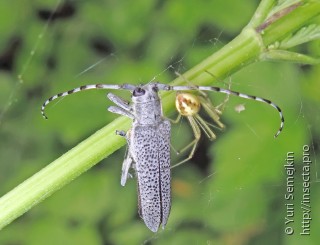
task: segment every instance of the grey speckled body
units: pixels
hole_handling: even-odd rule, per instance
[[[118,107],[113,106],[109,108],[109,111],[120,114],[130,113],[129,117],[133,118],[132,128],[126,133],[122,131],[118,132],[119,135],[125,136],[128,142],[129,150],[123,164],[122,173],[121,184],[125,185],[127,179],[130,166],[134,161],[137,176],[139,205],[139,213],[146,225],[151,231],[156,232],[161,224],[164,229],[170,212],[171,202],[170,151],[170,132],[171,126],[169,121],[163,118],[161,103],[158,93],[158,89],[155,84],[150,84],[145,86],[134,88],[132,98],[133,103],[130,105],[118,97],[112,94],[107,95]]]
[[[142,218],[149,229],[156,233],[161,222],[163,228],[166,225],[170,211],[171,202],[170,171],[170,125],[168,121],[164,121],[155,126],[137,126],[132,128],[130,139],[131,144],[129,149],[131,157],[136,164],[136,168],[138,184],[139,198],[139,213]]]
[[[122,166],[121,186],[124,186],[129,175],[129,170],[132,166],[136,171],[138,185],[139,213],[147,226],[151,231],[156,232],[161,224],[164,229],[167,222],[171,206],[171,192],[170,159],[170,133],[171,125],[169,120],[164,119],[160,99],[158,95],[158,90],[171,90],[170,86],[159,83],[150,83],[146,85],[137,86],[129,84],[118,85],[106,84],[98,84],[86,85],[52,96],[43,103],[41,110],[43,116],[46,120],[47,118],[44,112],[46,106],[55,99],[86,90],[97,89],[128,90],[132,92],[132,104],[109,92],[107,96],[117,106],[111,106],[107,109],[113,113],[119,114],[133,119],[132,127],[128,132],[118,131],[115,133],[127,139],[129,149]]]

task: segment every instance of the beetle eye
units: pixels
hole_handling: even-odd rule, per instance
[[[138,97],[144,95],[145,94],[145,90],[139,87],[138,86],[135,90],[134,88],[133,95],[134,97]]]
[[[159,90],[157,86],[153,86],[152,89],[156,94]]]

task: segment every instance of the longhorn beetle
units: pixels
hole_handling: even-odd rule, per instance
[[[237,96],[262,102],[270,105],[278,111],[281,120],[280,127],[275,135],[276,138],[283,129],[284,119],[281,109],[275,104],[269,100],[254,96],[216,87],[204,86],[172,86],[155,82],[151,82],[145,85],[141,85],[137,86],[129,84],[118,85],[102,84],[85,85],[53,96],[46,100],[42,105],[41,112],[44,118],[47,119],[44,111],[46,106],[53,100],[78,92],[91,89],[122,90],[129,90],[132,94],[132,104],[125,100],[111,93],[106,96],[117,106],[111,106],[107,109],[113,113],[119,114],[130,118],[133,120],[131,129],[127,132],[117,130],[117,134],[126,138],[128,145],[128,153],[123,163],[122,168],[121,185],[125,185],[128,175],[129,168],[135,163],[135,167],[137,178],[139,206],[139,213],[146,225],[151,231],[156,232],[161,224],[164,229],[167,222],[171,207],[170,146],[170,135],[171,125],[169,120],[164,118],[161,101],[157,91],[212,91]]]

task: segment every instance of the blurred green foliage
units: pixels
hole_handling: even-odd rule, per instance
[[[276,139],[272,138],[280,122],[275,111],[260,103],[230,97],[221,120],[228,126],[224,132],[217,132],[219,139],[210,143],[204,136],[195,157],[189,162],[173,170],[172,190],[173,194],[171,214],[166,228],[155,235],[147,229],[137,214],[137,197],[135,180],[129,180],[125,188],[120,187],[120,171],[125,149],[120,150],[24,215],[0,232],[0,244],[21,244],[25,245],[50,244],[283,244],[316,244],[319,239],[320,220],[317,214],[320,210],[319,187],[316,177],[320,168],[317,164],[319,160],[320,118],[319,108],[320,100],[319,66],[301,66],[283,63],[259,63],[248,67],[230,77],[232,89],[270,99],[280,105],[286,118],[285,131]],[[95,0],[89,1],[0,1],[0,129],[0,192],[1,196],[117,116],[105,111],[110,102],[106,100],[105,92],[93,91],[68,97],[48,108],[49,121],[42,120],[39,107],[46,98],[56,93],[87,83],[148,83],[155,75],[157,80],[167,83],[175,77],[173,69],[164,70],[171,64],[176,72],[182,73],[221,47],[237,35],[249,20],[258,4],[253,0],[238,1],[226,0],[204,1],[149,1],[145,0],[127,1]],[[301,228],[301,157],[303,144],[310,144],[313,163],[311,174],[312,178],[311,201],[313,219],[311,223],[311,236],[300,236]],[[288,151],[294,151],[297,171],[295,177],[295,234],[291,236],[285,234],[286,175],[283,166]],[[185,123],[174,126],[173,145],[183,146],[193,138],[189,125]],[[320,54],[319,41],[304,46],[305,50],[316,56]],[[213,94],[212,98],[215,104],[222,102],[225,96]],[[233,108],[239,104],[244,104],[246,109],[238,115]],[[173,163],[180,159],[173,155]],[[228,87],[221,82],[217,86]],[[47,20],[52,12],[52,20]]]

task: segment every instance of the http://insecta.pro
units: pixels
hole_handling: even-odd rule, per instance
[[[284,119],[281,109],[275,104],[269,100],[217,87],[203,86],[172,86],[156,82],[152,82],[145,85],[141,85],[137,86],[129,84],[118,85],[102,84],[85,85],[53,96],[46,100],[42,106],[41,111],[44,118],[47,118],[44,112],[46,106],[53,100],[81,91],[93,89],[120,90],[129,90],[132,94],[132,99],[131,103],[111,93],[106,96],[117,106],[111,106],[107,109],[113,113],[119,114],[130,118],[133,120],[131,129],[127,132],[120,130],[115,133],[126,138],[128,145],[128,153],[122,165],[121,185],[124,186],[129,175],[129,169],[134,161],[137,179],[138,189],[139,213],[146,225],[151,231],[156,232],[161,224],[164,229],[170,213],[171,205],[170,147],[171,125],[170,121],[163,116],[161,101],[157,91],[212,91],[254,100],[268,104],[275,108],[279,113],[281,121],[280,127],[275,136],[276,138],[283,129]],[[195,117],[198,110],[191,110],[191,114],[183,114],[179,111],[180,114],[188,117],[195,132],[200,132],[199,128],[192,118]],[[197,119],[201,127],[207,135],[212,136],[206,125],[202,123],[201,119]],[[194,151],[197,141],[189,146],[193,146],[192,151]],[[189,108],[190,104],[185,104],[185,109]],[[217,115],[209,115],[213,119]],[[206,103],[200,103],[205,107]],[[193,156],[190,154],[187,160]]]

